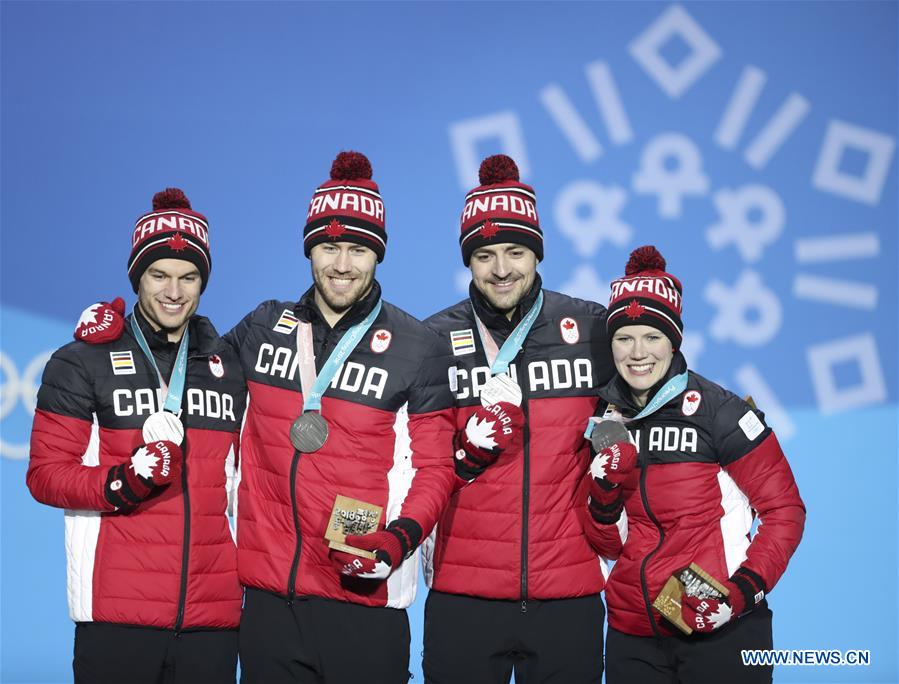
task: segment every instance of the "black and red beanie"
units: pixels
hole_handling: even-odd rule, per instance
[[[372,179],[372,167],[367,157],[359,152],[345,151],[339,153],[332,164],[329,180],[318,187],[311,200],[303,233],[304,254],[308,257],[312,248],[317,244],[325,242],[351,242],[371,248],[377,255],[378,262],[383,261],[387,242],[384,207],[378,186]]]
[[[143,215],[137,220],[132,236],[132,243],[128,266],[128,274],[133,290],[137,293],[140,279],[147,268],[156,260],[170,258],[186,260],[197,266],[201,277],[201,292],[205,290],[211,269],[211,260],[207,218],[192,209],[190,202],[181,189],[168,188],[155,194],[152,201],[152,211]]]
[[[681,347],[683,337],[682,310],[682,286],[678,279],[665,271],[667,262],[655,246],[647,245],[634,250],[631,254],[625,270],[625,276],[612,282],[608,308],[607,329],[610,341],[618,329],[630,325],[646,325],[658,329],[669,338],[675,351]]]
[[[467,193],[461,220],[460,243],[464,265],[468,267],[473,250],[487,245],[503,243],[517,243],[529,248],[536,254],[538,261],[543,260],[543,238],[536,209],[536,196],[532,187],[519,182],[519,170],[514,160],[505,155],[493,155],[483,160],[479,170],[480,186]]]

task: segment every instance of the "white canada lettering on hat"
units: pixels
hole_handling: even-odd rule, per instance
[[[182,231],[193,235],[199,239],[204,245],[209,246],[207,227],[200,220],[184,215],[172,212],[168,213],[149,215],[139,222],[134,231],[132,241],[132,248],[149,236],[162,231]]]
[[[611,299],[615,300],[622,296],[644,292],[655,295],[669,301],[676,310],[681,311],[681,296],[676,289],[667,285],[664,279],[656,277],[648,277],[646,278],[638,278],[617,280],[613,281]]]
[[[307,217],[307,221],[320,214],[330,212],[351,212],[355,214],[364,214],[382,222],[384,218],[384,210],[383,203],[380,199],[363,194],[354,192],[337,191],[335,192],[317,193],[311,200]]]
[[[538,219],[534,201],[512,194],[496,193],[486,196],[478,196],[470,198],[465,205],[462,217],[463,223],[479,213],[492,212],[504,212],[524,216],[536,223]]]

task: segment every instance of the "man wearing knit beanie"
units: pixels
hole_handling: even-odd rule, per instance
[[[451,384],[457,400],[455,471],[461,487],[440,519],[428,558],[430,585],[425,621],[424,671],[427,682],[508,682],[514,669],[518,681],[600,682],[602,676],[604,567],[585,537],[581,511],[586,497],[590,452],[582,430],[595,408],[597,388],[614,373],[608,353],[605,307],[543,289],[536,265],[543,257],[543,241],[533,188],[521,182],[515,162],[504,154],[486,158],[480,168],[480,185],[467,194],[461,219],[460,250],[472,276],[468,298],[425,320],[453,349]]]
[[[234,454],[245,403],[246,385],[238,358],[205,318],[195,314],[211,268],[208,225],[181,190],[170,188],[153,196],[153,210],[138,219],[132,235],[128,274],[139,301],[130,316],[123,318],[124,300],[91,306],[81,315],[74,341],[55,352],[45,368],[34,418],[27,484],[37,501],[65,509],[70,615],[76,623],[74,675],[77,682],[157,682],[165,672],[177,671],[177,681],[234,682],[242,592],[237,575],[237,555],[225,514],[234,474]]]
[[[251,399],[241,441],[238,540],[240,579],[247,591],[240,629],[242,683],[297,681],[360,682],[407,682],[409,658],[409,626],[405,609],[413,599],[417,582],[417,547],[430,533],[456,482],[452,465],[453,399],[446,382],[450,346],[412,317],[382,299],[375,271],[385,255],[387,240],[384,206],[368,158],[357,152],[341,152],[333,162],[330,177],[312,194],[303,231],[303,250],[311,265],[312,285],[297,301],[264,301],[224,337],[241,357]],[[334,521],[348,521],[342,548],[330,548],[325,531],[339,530]]]
[[[358,152],[343,152],[333,161],[330,178],[312,194],[303,231],[303,250],[310,260],[313,284],[297,301],[265,301],[226,336],[244,360],[251,400],[241,446],[242,472],[238,531],[241,579],[247,590],[240,635],[243,682],[263,684],[282,681],[405,682],[408,678],[409,632],[406,608],[414,599],[419,543],[429,535],[452,490],[453,399],[446,384],[449,347],[415,319],[383,299],[375,268],[384,259],[387,240],[384,205],[368,159]],[[330,548],[325,534],[336,518],[356,521],[368,510],[366,524],[352,523],[341,548]]]

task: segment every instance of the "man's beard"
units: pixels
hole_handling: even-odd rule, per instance
[[[319,286],[318,282],[316,280],[315,286],[318,293],[331,310],[336,313],[344,313],[348,310],[365,295],[362,295],[344,304],[341,304],[331,299],[328,291],[324,288]]]

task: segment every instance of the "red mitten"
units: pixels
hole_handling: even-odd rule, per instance
[[[620,486],[636,473],[637,453],[636,448],[628,441],[621,441],[601,450],[594,458],[590,468],[592,477],[588,507],[593,519],[600,524],[614,524],[619,520],[623,506],[623,496]]]
[[[496,461],[503,452],[517,449],[521,442],[524,423],[524,414],[520,407],[508,402],[501,401],[486,407],[481,406],[470,416],[464,431],[460,436],[455,457],[455,467],[457,475],[461,478],[469,481],[475,478]]]
[[[412,553],[421,541],[422,530],[419,524],[410,518],[399,518],[389,524],[385,530],[363,535],[347,535],[344,541],[347,545],[374,552],[376,559],[363,558],[343,551],[332,550],[329,555],[332,563],[340,574],[369,579],[384,579]]]
[[[73,336],[76,341],[83,341],[89,344],[101,344],[114,341],[121,337],[124,327],[125,302],[121,297],[117,297],[111,303],[103,302],[95,303],[83,311],[76,326]]]
[[[711,598],[702,599],[684,595],[682,602],[682,617],[684,621],[692,630],[702,633],[708,633],[723,626],[740,613],[730,603],[728,598],[720,600]],[[735,588],[725,583],[729,591]],[[738,598],[737,603],[741,602]]]
[[[682,604],[682,616],[687,625],[696,632],[707,633],[719,628],[753,608],[764,599],[766,593],[763,579],[756,573],[742,566],[723,584],[728,590],[728,595],[724,600],[710,599],[701,599],[685,595]]]
[[[178,477],[181,471],[182,449],[171,441],[160,441],[141,446],[133,454],[130,462],[111,467],[108,473],[105,489],[105,498],[116,508],[133,508],[147,497],[155,488],[169,483]]]
[[[599,452],[594,458],[591,464],[591,473],[594,479],[605,489],[611,489],[617,487],[626,481],[634,471],[637,463],[637,451],[632,443],[623,441],[615,443]]]

